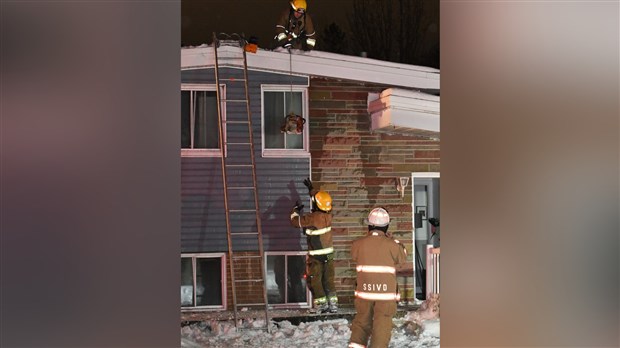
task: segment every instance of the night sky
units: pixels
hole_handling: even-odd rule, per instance
[[[275,34],[275,24],[282,11],[290,6],[288,0],[182,0],[181,4],[182,20],[182,46],[199,45],[203,43],[211,43],[212,32],[239,33],[244,33],[246,37],[255,36],[259,38],[259,46],[267,48]],[[334,0],[330,1],[324,0],[317,1],[307,0],[308,12],[311,16],[318,33],[323,27],[335,21],[343,30],[348,30],[347,15],[351,12],[353,0]]]
[[[283,10],[290,8],[289,0],[181,0],[181,46],[197,46],[205,43],[211,44],[213,32],[220,33],[243,33],[246,38],[257,37],[261,48],[272,48],[275,34],[275,25]],[[439,68],[439,0],[401,0],[420,12],[410,13],[394,12],[393,23],[403,22],[412,25],[410,28],[418,40],[414,47],[406,46],[407,50],[413,49],[402,62],[409,64]],[[384,55],[379,47],[375,45],[374,55],[368,47],[364,49],[354,48],[352,38],[354,34],[350,28],[350,20],[353,15],[353,3],[357,0],[307,0],[307,9],[313,21],[317,35],[317,44],[315,49],[330,51],[327,44],[321,40],[323,29],[335,22],[341,30],[346,33],[346,42],[349,48],[339,53],[358,55],[360,50],[369,51],[368,57],[399,62],[398,58],[392,53]],[[397,33],[388,33],[385,40],[392,40],[393,46],[398,46]],[[416,13],[421,15],[417,27],[412,26]],[[401,1],[392,1],[393,6],[396,10]]]

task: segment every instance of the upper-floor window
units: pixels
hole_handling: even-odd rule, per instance
[[[280,156],[284,157],[297,156],[309,156],[308,147],[308,126],[307,121],[304,127],[304,131],[300,134],[287,134],[282,132],[281,129],[285,117],[292,112],[303,117],[308,121],[306,97],[307,89],[298,87],[270,86],[263,86],[262,100],[263,134],[263,156]]]
[[[209,156],[220,155],[219,144],[219,136],[217,102],[215,86],[205,85],[182,85],[181,96],[181,152],[183,156]]]

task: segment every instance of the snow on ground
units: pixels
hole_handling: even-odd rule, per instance
[[[298,325],[293,325],[289,321],[271,322],[271,334],[261,329],[264,325],[264,320],[258,319],[250,319],[243,322],[243,329],[237,331],[234,325],[234,321],[216,321],[195,323],[181,328],[181,348],[198,348],[211,347],[215,348],[234,347],[253,347],[288,348],[293,347],[316,348],[338,348],[347,347],[351,333],[350,328],[350,322],[346,319],[338,319],[321,321],[303,322]],[[439,319],[423,321],[421,333],[417,336],[413,330],[410,322],[406,317],[393,319],[394,327],[389,348],[399,348],[403,347],[418,348],[440,348],[439,329]],[[247,329],[252,327],[257,330]]]

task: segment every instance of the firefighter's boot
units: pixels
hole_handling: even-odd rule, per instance
[[[338,300],[337,296],[329,296],[328,301],[328,311],[331,313],[336,313],[338,310]]]
[[[310,313],[319,314],[324,313],[328,311],[329,307],[326,296],[315,299],[314,298],[313,305],[314,305],[312,309],[310,309]]]

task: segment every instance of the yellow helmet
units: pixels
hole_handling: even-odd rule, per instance
[[[312,201],[315,203],[317,208],[322,211],[327,212],[331,211],[332,209],[332,199],[328,192],[323,191],[319,191],[312,197]]]
[[[307,8],[307,5],[305,0],[291,0],[290,3],[292,7],[295,11],[305,12]]]

